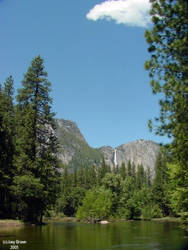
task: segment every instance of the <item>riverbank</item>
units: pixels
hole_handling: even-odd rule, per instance
[[[24,222],[20,220],[6,219],[1,219],[0,222],[0,228],[7,227],[16,227],[31,226],[35,226],[35,224],[27,223]],[[44,220],[43,225],[44,225],[51,222],[78,222],[79,220],[77,218],[73,217],[66,217],[58,218],[55,217],[51,218],[44,218]]]
[[[4,220],[0,220],[0,227],[8,227],[12,226],[10,227],[15,226],[16,227],[21,226],[25,226],[25,223],[20,220],[16,220],[6,219],[2,219]]]
[[[74,222],[72,223],[76,222],[78,222],[81,220],[79,220],[75,217],[48,217],[50,218],[47,217],[45,218],[44,219],[44,223],[55,222]]]
[[[173,222],[182,223],[182,221],[179,216],[178,218],[176,217],[163,217],[161,218],[152,218],[151,221],[167,222]]]
[[[44,218],[44,224],[52,222],[66,222],[64,223],[70,222],[74,223],[76,222],[80,222],[80,220],[75,217],[53,217],[49,218],[48,217]],[[29,225],[34,225],[32,224],[27,224],[20,220],[16,220],[4,219],[5,220],[0,220],[0,227],[9,227],[16,226],[14,227]],[[160,218],[153,218],[149,221],[166,222],[172,222],[181,223],[183,222],[179,219],[181,218],[169,217],[164,217]],[[110,220],[106,220],[111,223],[116,222],[125,221],[123,222],[130,221],[130,220],[122,219],[108,219]],[[132,221],[136,221],[134,220],[132,220]],[[142,220],[141,218],[140,220]],[[90,223],[92,223],[91,221]],[[87,222],[88,224],[88,221]]]
[[[73,223],[83,221],[81,222],[92,223],[96,223],[96,221],[90,221],[80,220],[75,217],[52,217],[50,218],[44,218],[44,222],[46,223],[53,222],[71,222]],[[171,222],[182,223],[181,219],[180,218],[172,217],[164,217],[160,218],[153,218],[148,221],[165,222]],[[138,220],[143,221],[145,220],[140,218],[138,219],[131,220],[125,219],[111,218],[106,220],[110,223],[119,222],[125,221],[123,222],[130,221],[136,221]]]

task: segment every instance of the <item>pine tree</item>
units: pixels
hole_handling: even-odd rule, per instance
[[[109,166],[105,163],[105,159],[103,157],[102,162],[100,167],[98,167],[97,171],[98,169],[97,174],[97,184],[100,185],[101,185],[101,182],[104,177],[106,174],[107,173],[111,172],[110,166]]]
[[[138,165],[136,176],[136,181],[138,189],[142,189],[141,188],[145,182],[145,174],[144,169],[142,164],[140,165]]]
[[[32,62],[22,82],[22,88],[18,90],[17,99],[18,103],[16,111],[17,125],[17,134],[16,149],[15,164],[18,175],[14,179],[13,191],[20,199],[20,213],[23,219],[37,223],[42,223],[42,217],[45,211],[50,205],[54,204],[57,197],[58,185],[58,161],[56,156],[58,145],[55,133],[55,126],[54,115],[51,111],[52,100],[49,95],[51,85],[47,78],[47,73],[44,69],[43,59],[38,55]]]
[[[188,43],[187,37],[188,33],[187,25],[188,21],[188,2],[183,0],[166,0],[162,1],[152,0],[152,4],[151,15],[154,26],[152,30],[145,33],[146,39],[149,45],[148,51],[151,53],[151,59],[146,62],[145,66],[148,71],[151,78],[152,78],[151,83],[152,89],[154,94],[163,93],[162,98],[160,101],[160,117],[156,120],[160,122],[156,132],[161,135],[167,134],[169,137],[173,137],[174,140],[172,145],[174,150],[174,155],[180,160],[187,161],[187,147],[188,115],[187,111],[188,103],[188,95],[187,97],[188,89],[188,49],[187,51]]]
[[[188,54],[188,2],[184,0],[151,0],[152,3],[151,14],[153,25],[152,31],[146,31],[145,36],[149,46],[148,50],[151,54],[151,59],[145,63],[145,67],[149,72],[150,77],[152,78],[151,83],[152,89],[154,94],[162,93],[160,103],[160,117],[155,120],[159,122],[156,129],[156,133],[160,135],[166,135],[174,139],[170,145],[174,160],[174,164],[178,166],[178,175],[173,181],[178,184],[173,186],[182,198],[181,202],[184,204],[181,208],[179,212],[188,212],[187,192],[188,186],[188,134]],[[150,121],[150,127],[152,127]]]
[[[13,95],[14,91],[13,86],[13,80],[12,75],[5,80],[4,87],[0,87],[0,217],[4,218],[5,217],[7,218],[12,216],[11,205],[12,197],[10,191],[10,185],[12,184],[12,180],[14,172],[13,166],[12,165],[13,161],[14,147],[14,116]]]
[[[123,179],[123,181],[126,177],[127,175],[127,171],[124,161],[121,165],[120,170],[119,168],[119,173]]]
[[[151,171],[150,167],[147,167],[146,172],[145,170],[146,181],[146,185],[149,187],[151,187],[152,182],[151,181]]]
[[[128,161],[127,172],[128,176],[133,176],[132,169],[132,165],[130,161],[131,160]]]
[[[169,190],[168,192],[169,187],[168,182],[169,184],[168,168],[167,170],[168,154],[167,149],[161,147],[161,148],[156,161],[155,172],[155,177],[153,183],[152,189],[153,199],[154,203],[158,205],[160,208],[162,212],[163,216],[165,216],[169,215],[171,211],[170,207],[169,194]]]

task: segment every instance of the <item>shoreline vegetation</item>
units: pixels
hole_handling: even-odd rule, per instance
[[[78,222],[92,223],[91,224],[99,223],[103,224],[102,221],[107,221],[109,223],[119,222],[136,221],[146,221],[146,219],[139,218],[131,219],[133,220],[128,219],[116,218],[110,218],[95,220],[81,220],[75,217],[65,217],[59,218],[53,217],[55,218],[48,218],[44,219],[45,223],[56,222],[66,222],[64,223],[71,222],[71,223]],[[171,222],[182,223],[182,221],[180,217],[173,217],[165,216],[167,217],[155,218],[147,219],[147,221],[165,222]]]
[[[100,222],[106,221],[109,223],[119,222],[136,221],[145,221],[147,220],[139,218],[131,220],[127,219],[121,219],[115,218],[117,219],[113,219],[97,220],[81,220],[75,217],[63,217],[61,218],[53,217],[51,218],[44,218],[44,222],[43,225],[48,225],[46,224],[55,222],[66,223],[74,223],[78,222],[94,224],[104,224]],[[26,223],[20,220],[13,220],[7,219],[4,219],[0,220],[0,227],[14,227],[33,226],[37,226],[37,225],[30,223]],[[182,220],[178,217],[164,217],[160,218],[153,218],[146,221],[162,222],[182,223]]]

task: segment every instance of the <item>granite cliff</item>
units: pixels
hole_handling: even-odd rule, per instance
[[[70,166],[71,167],[78,167],[91,165],[96,164],[94,165],[99,165],[103,157],[102,153],[97,149],[95,149],[89,146],[84,137],[81,133],[75,122],[67,120],[61,119],[56,119],[57,129],[56,131],[60,146],[59,153],[59,158],[62,162],[62,163]]]
[[[155,170],[155,165],[156,159],[159,151],[160,145],[152,141],[148,141],[144,140],[140,139],[142,140],[139,140],[121,145],[115,148],[114,148],[107,146],[102,147],[99,149],[104,155],[105,162],[112,167],[116,165],[120,166],[123,162],[127,165],[129,161],[135,164],[135,166],[142,165],[146,171],[148,167],[149,168],[151,173],[151,176],[154,176]]]
[[[62,162],[63,163],[73,167],[79,166],[84,166],[93,164],[95,165],[99,165],[104,157],[106,164],[110,165],[112,169],[116,165],[120,166],[124,162],[126,165],[129,161],[137,166],[142,164],[145,170],[149,167],[152,177],[154,174],[155,164],[160,145],[152,141],[139,140],[121,145],[115,148],[108,146],[104,146],[98,149],[95,149],[89,146],[84,137],[77,126],[75,122],[67,120],[61,119],[56,119],[57,127],[57,136],[59,140],[60,146],[59,157]]]

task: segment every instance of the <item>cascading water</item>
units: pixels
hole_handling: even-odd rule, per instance
[[[117,149],[115,149],[114,152],[114,165],[116,168],[117,164]]]

